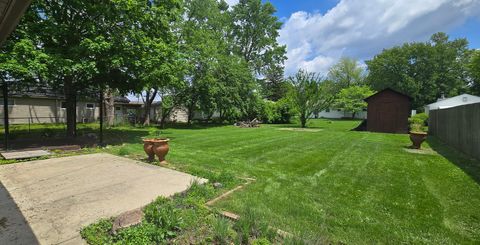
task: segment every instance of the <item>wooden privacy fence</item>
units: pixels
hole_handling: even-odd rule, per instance
[[[465,105],[446,109],[432,110],[429,114],[429,134],[435,136],[453,147],[475,158],[480,159],[480,103]]]

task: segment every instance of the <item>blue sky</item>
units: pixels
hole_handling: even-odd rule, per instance
[[[280,33],[279,42],[287,46],[286,76],[292,74],[301,68],[325,74],[331,66],[344,56],[356,58],[361,62],[370,59],[384,49],[407,42],[418,41],[427,41],[432,34],[440,31],[445,32],[453,38],[468,38],[471,48],[480,48],[480,0],[318,0],[262,0],[271,2],[278,10],[277,15],[284,24]],[[232,6],[239,0],[227,0]]]
[[[279,17],[282,22],[286,20],[294,13],[300,11],[312,12],[313,13],[318,12],[324,14],[329,10],[337,5],[341,1],[337,0],[299,0],[295,1],[283,0],[269,0],[268,2],[272,3],[276,7],[277,11],[276,15]],[[444,30],[453,38],[467,38],[469,41],[472,48],[480,49],[480,17],[474,18],[469,18],[465,23],[458,26],[449,30]]]

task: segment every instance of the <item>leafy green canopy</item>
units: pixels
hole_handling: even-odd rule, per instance
[[[335,86],[331,81],[322,79],[321,76],[315,73],[300,70],[296,74],[288,79],[290,84],[289,98],[293,106],[296,110],[303,128],[306,127],[307,122],[313,113],[328,108],[334,100],[334,93],[332,93]]]
[[[189,112],[189,119],[192,119],[194,110],[200,109],[209,120],[216,111],[220,114],[221,119],[231,120],[243,117],[250,117],[252,108],[254,108],[257,101],[255,79],[247,61],[241,56],[232,52],[234,45],[231,40],[231,18],[228,6],[224,1],[218,2],[214,0],[187,0],[185,4],[185,20],[182,26],[182,49],[186,58],[188,66],[186,74],[186,86],[182,95],[182,100]]]
[[[234,44],[233,51],[242,56],[257,74],[265,74],[270,70],[274,70],[279,67],[283,67],[283,63],[285,60],[286,47],[278,44],[277,40],[282,24],[274,14],[276,11],[275,7],[269,2],[264,3],[260,0],[241,0],[233,8],[231,12],[232,26],[232,37]]]
[[[426,104],[432,103],[443,94],[446,96],[454,96],[460,93],[468,91],[468,72],[467,65],[470,59],[470,51],[468,48],[468,41],[465,39],[458,39],[450,41],[447,35],[443,33],[437,33],[432,36],[430,42],[420,43],[408,43],[401,46],[385,50],[371,60],[366,62],[369,71],[368,82],[374,90],[381,90],[388,87],[409,95],[414,99],[414,108],[421,108]]]
[[[330,80],[342,88],[346,88],[350,86],[359,85],[364,84],[366,75],[365,69],[360,66],[359,65],[357,60],[352,58],[343,57],[335,65],[330,68],[328,75],[328,79]]]
[[[374,93],[368,86],[362,86],[354,85],[356,86],[351,86],[347,88],[342,89],[338,95],[334,103],[335,107],[342,110],[346,112],[352,112],[352,118],[355,118],[355,114],[362,111],[367,107],[367,103],[363,100],[370,96]]]
[[[480,50],[476,50],[472,56],[471,63],[470,61],[469,68],[472,78],[472,93],[478,95],[480,95]]]

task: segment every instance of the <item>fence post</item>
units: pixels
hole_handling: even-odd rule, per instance
[[[100,145],[103,146],[103,116],[104,112],[103,111],[104,100],[103,89],[100,89],[100,101],[99,106],[100,106],[99,110],[100,118],[100,133],[99,137],[100,141]]]
[[[4,141],[5,147],[4,145],[6,151],[7,150],[9,149],[9,119],[8,96],[8,86],[7,81],[3,81],[3,92],[4,112],[4,133],[5,137]]]

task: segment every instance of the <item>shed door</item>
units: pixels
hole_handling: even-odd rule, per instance
[[[379,128],[378,128],[380,132],[393,133],[397,131],[397,120],[398,106],[393,103],[382,103],[377,112],[377,117],[379,120]]]

